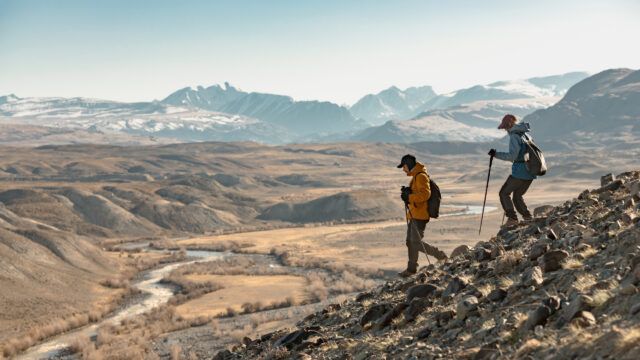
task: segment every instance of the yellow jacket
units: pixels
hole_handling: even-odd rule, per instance
[[[431,195],[430,185],[430,181],[429,177],[426,173],[426,166],[419,162],[418,161],[414,167],[407,175],[412,177],[409,187],[411,188],[411,193],[409,196],[409,207],[410,213],[407,213],[407,219],[425,220],[429,220],[430,216],[428,210],[427,202]]]

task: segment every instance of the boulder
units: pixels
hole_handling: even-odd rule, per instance
[[[521,329],[524,331],[529,331],[534,329],[538,325],[545,325],[547,320],[552,313],[551,309],[543,305],[541,305],[534,310],[533,310],[528,313],[527,319],[523,325]]]
[[[453,310],[447,310],[439,312],[435,315],[436,322],[437,321],[439,326],[442,326],[447,323],[451,320],[456,316],[456,312]]]
[[[419,315],[432,305],[432,303],[430,300],[417,298],[418,299],[414,299],[404,311],[404,316],[406,321],[410,322],[415,320]]]
[[[434,285],[430,284],[418,284],[420,285],[415,285],[411,287],[407,290],[407,301],[410,302],[415,298],[425,298],[431,296],[435,293],[438,288]]]
[[[456,309],[456,316],[458,320],[463,320],[473,314],[477,312],[478,304],[478,298],[474,296],[466,296],[460,300],[457,304]]]
[[[453,250],[450,256],[450,258],[454,258],[460,256],[464,256],[468,254],[471,250],[471,249],[469,246],[465,245],[460,245]]]
[[[546,253],[538,259],[538,263],[544,272],[550,272],[555,271],[561,269],[564,262],[568,259],[569,255],[568,251],[560,250],[553,250]]]
[[[562,301],[559,296],[551,296],[543,300],[543,305],[547,306],[554,314],[558,309],[559,311]]]
[[[416,334],[416,338],[419,339],[424,339],[429,337],[432,331],[428,328],[424,328],[421,330]]]
[[[370,307],[360,320],[360,325],[364,327],[365,325],[369,323],[377,320],[393,308],[392,304],[386,303],[380,303],[382,304],[377,304]]]
[[[549,244],[546,243],[541,241],[532,246],[530,251],[528,257],[529,260],[533,261],[537,260],[540,256],[544,255],[549,249]]]
[[[582,294],[580,294],[575,297],[563,311],[562,314],[562,318],[565,322],[569,322],[581,311],[590,310],[590,304],[592,303],[593,299],[589,296]]]
[[[317,331],[308,329],[299,329],[288,334],[284,336],[277,340],[274,344],[275,347],[283,346],[289,348],[294,346],[300,344],[311,336],[315,336],[322,337],[322,334]]]
[[[374,325],[375,329],[379,330],[387,326],[405,310],[408,306],[407,302],[402,302],[398,304],[376,321]]]
[[[540,286],[544,281],[542,269],[538,266],[533,266],[525,271],[522,277],[522,285],[525,287],[533,286],[536,287]]]
[[[554,207],[550,205],[541,205],[543,206],[536,207],[534,210],[533,215],[536,217],[543,217],[547,216],[553,211]]]
[[[457,276],[450,281],[448,285],[445,289],[442,294],[443,297],[447,297],[451,295],[455,295],[463,289],[468,285],[467,281]]]
[[[610,173],[601,177],[601,186],[605,186],[615,180],[615,175],[611,173]]]
[[[580,327],[588,327],[592,326],[596,324],[596,320],[594,315],[591,312],[587,311],[579,311],[575,316],[573,320],[572,319],[572,324],[576,325]]]
[[[475,250],[475,256],[476,260],[480,262],[487,261],[491,260],[491,250],[487,249],[483,247],[480,247]]]
[[[499,288],[497,288],[493,290],[487,295],[487,299],[493,302],[498,302],[503,300],[507,295],[507,291],[503,289]]]

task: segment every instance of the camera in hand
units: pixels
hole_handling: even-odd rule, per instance
[[[410,187],[402,186],[401,189],[401,198],[405,203],[409,203],[409,196],[411,193],[411,189]]]

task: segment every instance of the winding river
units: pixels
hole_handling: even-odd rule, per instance
[[[97,323],[85,326],[54,337],[29,349],[25,352],[17,356],[17,359],[33,360],[46,359],[54,356],[69,346],[79,337],[89,338],[95,335],[98,328],[105,325],[116,324],[123,320],[143,313],[168,302],[173,295],[172,285],[159,283],[161,279],[172,271],[182,266],[199,262],[203,262],[221,259],[232,254],[228,252],[219,252],[200,250],[187,250],[187,256],[190,260],[168,264],[156,269],[148,270],[142,273],[139,280],[132,286],[149,295],[142,300],[127,306],[109,317]],[[450,206],[463,209],[443,216],[477,215],[481,212],[483,206],[465,205]],[[127,244],[126,248],[144,248],[148,246],[148,242],[144,243]],[[486,206],[485,212],[496,211],[495,207]],[[260,255],[268,257],[271,255]],[[280,266],[276,264],[272,266]]]
[[[45,342],[31,348],[24,353],[18,356],[17,359],[27,359],[31,360],[46,359],[53,356],[70,345],[73,341],[79,337],[84,337],[88,338],[94,336],[98,327],[111,324],[117,324],[124,319],[141,314],[152,309],[168,302],[173,295],[173,291],[171,285],[160,283],[161,279],[175,269],[193,263],[209,261],[220,259],[228,255],[227,253],[208,251],[187,251],[187,257],[197,259],[181,262],[168,264],[159,268],[146,271],[142,273],[141,279],[132,286],[143,292],[149,294],[141,301],[130,305],[98,323],[86,326],[52,338]]]

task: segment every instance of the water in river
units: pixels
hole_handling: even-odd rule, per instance
[[[177,263],[168,264],[156,269],[146,271],[142,274],[141,279],[132,286],[149,295],[141,301],[130,305],[98,323],[86,326],[52,338],[45,342],[31,348],[16,358],[28,360],[47,359],[67,347],[78,337],[88,337],[94,336],[98,327],[110,324],[116,324],[124,319],[141,314],[163,304],[167,303],[173,295],[171,285],[159,283],[161,279],[172,271],[182,266],[198,262],[210,261],[234,255],[227,252],[218,252],[202,250],[187,250],[187,258],[196,259]],[[454,205],[450,207],[462,208],[462,210],[441,216],[477,215],[482,211],[482,206],[466,205]],[[125,244],[124,249],[147,248],[148,242],[140,243]],[[491,212],[497,208],[487,206],[484,212]],[[279,267],[279,264],[271,263],[269,267]],[[262,256],[271,257],[268,255],[253,255],[247,256]]]

